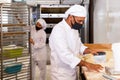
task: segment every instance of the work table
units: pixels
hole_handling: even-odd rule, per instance
[[[94,49],[106,52],[106,62],[101,64],[104,68],[106,66],[109,67],[113,67],[114,64],[112,63],[114,63],[113,58],[111,47],[111,44],[86,44],[84,45],[90,48],[90,49]],[[82,67],[82,71],[86,79],[87,80],[109,80],[111,79],[107,79],[103,77],[104,72],[106,75],[105,70],[105,69],[101,72],[89,71],[84,67]],[[120,75],[115,75],[113,76],[112,74],[112,77],[114,77],[118,79],[119,78],[120,80]],[[90,59],[91,60],[86,60],[88,61],[92,60]]]

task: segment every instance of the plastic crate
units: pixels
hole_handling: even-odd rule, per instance
[[[21,71],[22,67],[22,63],[13,63],[11,64],[3,66],[5,67],[4,72],[10,74],[15,74]]]
[[[9,58],[13,58],[17,57],[22,56],[23,48],[24,47],[15,47],[13,48],[3,48],[3,56]]]

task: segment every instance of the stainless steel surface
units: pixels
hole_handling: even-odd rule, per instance
[[[61,4],[80,4],[81,2],[81,0],[61,0]]]
[[[40,5],[40,17],[45,19],[47,23],[49,28],[51,28],[56,24],[61,21],[64,16],[64,12],[71,6],[69,5],[62,5],[58,4],[50,5],[42,5],[44,4]]]
[[[39,4],[60,4],[60,0],[36,0],[36,3]]]

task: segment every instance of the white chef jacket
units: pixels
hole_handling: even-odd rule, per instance
[[[32,38],[34,42],[34,46],[32,43],[32,51],[33,55],[32,53],[32,58],[36,59],[37,60],[46,60],[46,34],[44,30],[45,29],[42,29],[38,31],[37,32],[34,26],[31,28],[31,38]]]
[[[76,68],[77,64],[79,64],[81,60],[77,56],[78,54],[82,54],[87,47],[83,45],[79,36],[78,30],[73,29],[68,25],[64,19],[54,27],[51,34],[49,39],[49,43],[51,50],[51,74],[52,80],[76,80]]]

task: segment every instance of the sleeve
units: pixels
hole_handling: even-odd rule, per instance
[[[80,50],[80,52],[82,55],[87,47],[81,42],[81,39],[80,41],[80,47],[81,45]]]
[[[81,59],[80,59],[73,54],[73,53],[69,48],[67,43],[67,39],[65,35],[65,32],[62,30],[58,30],[54,31],[54,32],[51,37],[50,40],[50,47],[52,47],[55,52],[57,56],[63,63],[68,65],[72,68],[74,68],[80,63]]]

